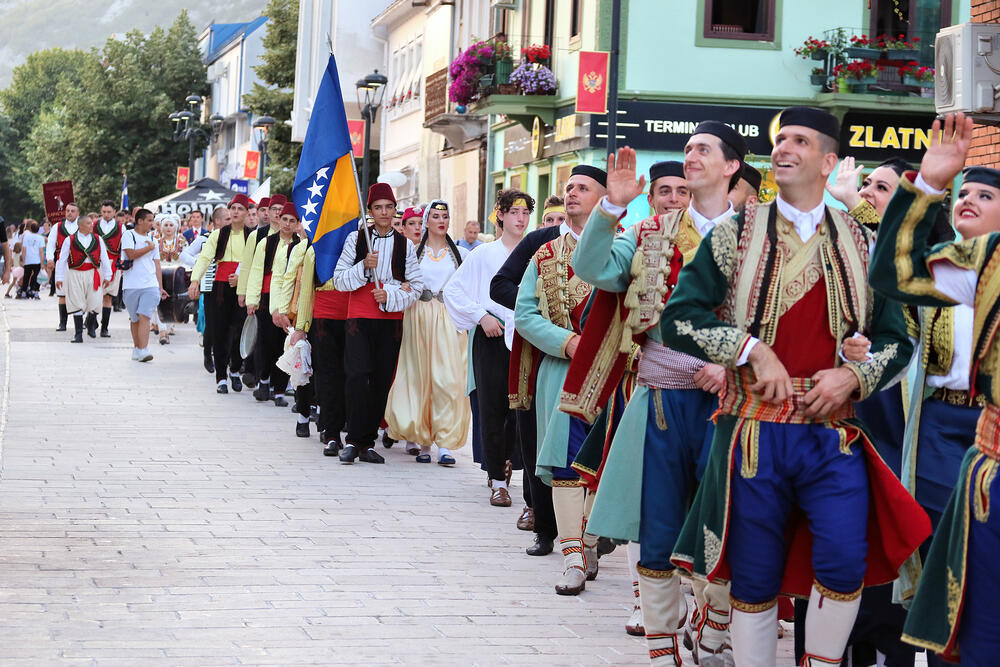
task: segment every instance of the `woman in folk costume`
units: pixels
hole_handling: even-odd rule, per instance
[[[418,301],[404,315],[402,341],[395,378],[387,400],[386,421],[391,432],[420,446],[417,463],[431,463],[431,444],[437,444],[439,465],[454,465],[456,461],[450,452],[465,445],[472,415],[469,404],[465,398],[466,374],[467,334],[458,332],[443,303],[442,291],[467,254],[466,250],[458,248],[448,235],[450,220],[448,203],[436,198],[423,211],[424,235],[417,249],[417,258],[424,276],[424,289]]]
[[[158,242],[164,285],[173,285],[173,273],[180,264],[180,256],[187,245],[186,240],[179,231],[180,220],[178,214],[164,214],[160,223],[161,235]],[[158,330],[159,336],[159,342],[162,346],[170,343],[169,336],[175,334],[173,326],[163,326],[156,309],[154,319],[154,323]]]
[[[920,343],[929,345],[928,384],[931,373],[946,380],[964,369],[968,374],[967,404],[970,417],[981,406],[974,428],[970,431],[967,419],[948,400],[959,392],[945,384],[934,391],[942,405],[930,405],[935,396],[924,402],[917,439],[917,498],[927,500],[927,490],[935,491],[920,460],[929,454],[956,482],[944,509],[936,514],[934,535],[904,628],[903,640],[965,665],[995,665],[1000,642],[996,629],[1000,616],[996,602],[1000,587],[995,571],[996,554],[1000,548],[1000,521],[991,501],[998,491],[997,474],[1000,458],[1000,383],[1000,350],[997,346],[997,332],[1000,327],[1000,171],[975,167],[965,170],[963,185],[955,200],[954,222],[963,240],[931,247],[932,226],[947,188],[962,169],[972,138],[973,121],[959,114],[934,123],[930,145],[921,163],[920,174],[907,173],[887,210],[873,258],[870,279],[874,288],[903,303],[933,307],[925,311],[940,310],[935,317],[939,324],[952,320],[952,344],[943,346],[934,331]],[[954,454],[961,444],[969,446],[957,468]],[[962,325],[962,306],[971,307],[971,320]],[[937,443],[930,443],[924,436],[930,429],[939,433]],[[957,310],[947,315],[948,305]]]

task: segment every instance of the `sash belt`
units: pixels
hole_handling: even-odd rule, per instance
[[[638,363],[638,381],[640,385],[656,389],[698,389],[693,380],[694,374],[706,365],[706,362],[685,353],[679,352],[651,339],[647,339],[643,345],[641,358]]]

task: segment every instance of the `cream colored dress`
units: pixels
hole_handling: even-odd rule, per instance
[[[452,321],[440,296],[444,286],[457,269],[453,255],[447,247],[438,256],[426,247],[420,265],[425,284],[425,291],[422,298],[405,311],[400,351],[395,378],[388,397],[385,416],[390,432],[394,438],[411,441],[423,446],[437,445],[451,450],[461,448],[467,442],[471,419],[470,404],[466,396],[467,334],[458,330]],[[463,259],[468,251],[459,249]]]

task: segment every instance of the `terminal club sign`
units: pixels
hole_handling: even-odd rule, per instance
[[[645,101],[619,101],[617,120],[618,146],[627,145],[638,150],[672,151],[681,152],[698,123],[704,120],[717,120],[730,125],[740,133],[746,141],[750,152],[759,155],[770,155],[771,150],[770,129],[781,109],[777,107],[744,107],[669,103]],[[603,148],[607,141],[607,124],[606,115],[592,115],[590,126],[590,147]]]

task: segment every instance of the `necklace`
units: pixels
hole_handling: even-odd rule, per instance
[[[445,245],[441,250],[439,255],[435,255],[434,250],[428,246],[425,246],[425,255],[431,260],[436,262],[440,261],[447,255],[449,248]]]

